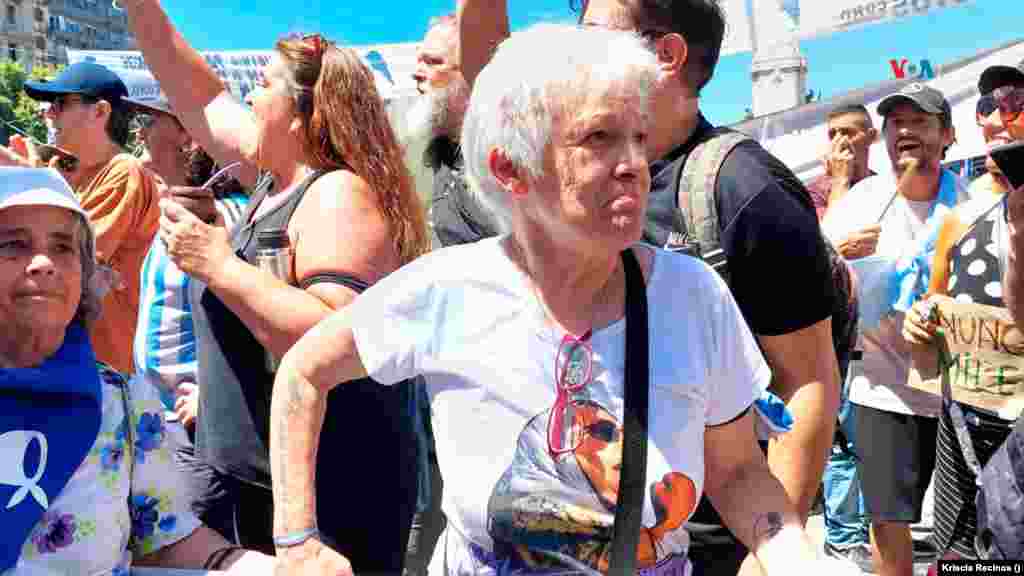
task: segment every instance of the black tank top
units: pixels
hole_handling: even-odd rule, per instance
[[[399,572],[416,499],[416,445],[409,413],[411,382],[385,387],[368,379],[347,382],[330,392],[319,444],[317,464],[317,513],[319,530],[357,567],[375,572]],[[200,416],[197,421],[196,448],[203,460],[221,472],[269,490],[271,485],[268,450],[270,394],[274,378],[264,365],[265,350],[240,319],[203,285],[193,301],[195,330],[199,341]],[[253,219],[253,215],[273,185],[267,181],[258,187],[244,217],[231,233],[231,244],[240,258],[255,264],[256,233],[262,230],[286,228],[310,184],[323,174],[319,172],[308,177],[284,202]],[[331,279],[359,291],[366,285],[343,277]]]

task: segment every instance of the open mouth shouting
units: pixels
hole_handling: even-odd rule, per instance
[[[919,155],[924,145],[918,140],[914,138],[902,138],[896,142],[896,151],[899,156],[910,155]]]

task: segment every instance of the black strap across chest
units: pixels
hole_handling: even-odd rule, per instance
[[[636,553],[640,534],[647,462],[647,445],[649,382],[648,314],[645,282],[639,264],[631,250],[627,249],[622,254],[626,280],[626,296],[625,311],[626,325],[622,467],[621,471],[608,573],[615,575],[635,574],[636,570]]]

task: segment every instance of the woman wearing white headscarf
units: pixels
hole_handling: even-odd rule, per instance
[[[0,574],[127,574],[133,564],[185,568],[235,568],[241,573],[270,572],[271,558],[233,546],[200,523],[189,510],[182,478],[171,460],[161,404],[156,389],[140,378],[129,381],[105,365],[97,363],[86,333],[87,324],[98,315],[100,295],[93,231],[71,188],[54,169],[0,168],[0,326],[0,486]]]

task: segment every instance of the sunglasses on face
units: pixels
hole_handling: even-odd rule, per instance
[[[155,115],[147,113],[139,113],[135,115],[135,122],[139,128],[144,129],[148,129],[153,126],[156,120]]]
[[[71,106],[78,104],[92,104],[97,102],[98,100],[91,99],[80,96],[62,96],[54,99],[51,104],[51,108],[58,113],[69,108]]]
[[[992,96],[996,105],[1000,111],[1000,115],[1004,123],[1014,122],[1024,109],[1024,87],[1016,87],[1006,86],[998,88],[992,92]]]

